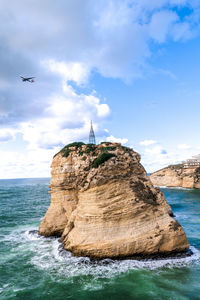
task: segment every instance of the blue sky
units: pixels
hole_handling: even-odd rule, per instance
[[[93,122],[97,141],[119,141],[141,153],[141,160],[147,171],[150,172],[200,153],[199,130],[200,90],[200,2],[195,0],[114,0],[85,1],[77,0],[42,0],[20,0],[12,2],[1,0],[0,9],[0,153],[1,157],[0,168],[0,178],[39,177],[50,176],[50,166],[53,155],[66,144],[73,141],[87,142],[91,118]],[[36,76],[35,83],[25,83],[21,81],[20,76]]]

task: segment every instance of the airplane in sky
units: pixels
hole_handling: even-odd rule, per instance
[[[27,81],[33,83],[34,82],[34,78],[36,77],[24,77],[20,76],[22,79],[22,81]]]

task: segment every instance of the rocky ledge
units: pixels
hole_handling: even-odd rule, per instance
[[[175,165],[171,165],[155,172],[150,175],[150,178],[153,184],[159,186],[175,187],[192,188],[200,188],[200,167],[189,167],[185,168],[183,164],[179,164]]]
[[[52,164],[52,176],[50,185],[51,193],[51,203],[40,225],[39,234],[46,236],[61,236],[62,241],[65,249],[78,256],[88,256],[95,259],[106,258],[121,258],[135,256],[169,255],[173,253],[186,252],[189,246],[184,230],[174,218],[170,207],[167,203],[160,189],[153,186],[140,162],[140,155],[129,148],[116,143],[103,143],[97,146],[89,144],[73,143],[63,148],[54,158]]]

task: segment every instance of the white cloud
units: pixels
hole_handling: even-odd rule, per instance
[[[162,10],[164,11],[155,12],[152,17],[149,27],[149,32],[151,37],[156,41],[160,43],[161,43],[165,42],[166,38],[167,38],[168,34],[172,34],[173,24],[179,20],[178,15],[174,12],[167,10]]]
[[[77,85],[79,85],[87,83],[89,77],[90,71],[89,67],[85,63],[73,62],[67,63],[63,61],[64,62],[58,62],[53,59],[49,59],[51,60],[46,60],[41,62],[41,66],[42,65],[51,71],[51,72],[56,73],[60,75],[64,81],[68,81],[71,80],[75,82],[76,82]]]
[[[117,138],[112,135],[111,135],[107,137],[106,140],[108,142],[118,143],[125,144],[129,141],[128,140],[127,138]]]
[[[141,155],[142,159],[141,161],[145,168],[146,168],[147,172],[152,172],[160,169],[169,165],[174,164],[181,163],[187,159],[199,153],[199,148],[195,147],[197,148],[190,147],[186,144],[182,144],[181,150],[177,147],[172,148],[164,147],[161,145],[157,145],[150,148],[145,148],[144,151],[141,151]]]
[[[190,149],[192,147],[190,145],[184,144],[180,144],[176,147],[180,150]]]
[[[15,134],[16,132],[10,129],[6,129],[7,128],[3,129],[0,129],[0,142],[6,142],[10,140],[14,139]]]
[[[147,148],[146,147],[145,152],[152,155],[166,155],[167,153],[167,152],[162,146],[158,145],[152,148]]]
[[[110,110],[108,105],[99,101],[101,100],[92,94],[87,95],[81,94],[77,94],[73,88],[66,83],[65,83],[62,94],[58,95],[51,95],[46,102],[46,107],[43,115],[33,122],[29,121],[20,123],[19,129],[23,135],[25,141],[28,141],[30,149],[39,148],[53,148],[60,145],[64,145],[75,140],[87,140],[88,138],[90,124],[90,120],[93,120],[96,131],[96,135],[101,134],[101,131],[98,127],[98,123],[104,121],[110,115]]]
[[[4,179],[15,178],[30,177],[28,178],[35,177],[50,177],[50,165],[53,155],[55,152],[51,150],[38,150],[36,151],[30,151],[25,153],[6,151],[0,151],[0,155],[4,158],[0,160],[0,178]]]
[[[108,105],[106,104],[101,104],[97,106],[98,114],[99,117],[105,117],[109,115],[110,114],[110,110]]]
[[[167,0],[153,1],[141,0],[122,0],[117,1],[105,0],[96,1],[86,0],[68,1],[60,0],[57,4],[54,0],[32,1],[21,0],[15,3],[5,0],[1,0],[0,16],[1,20],[0,36],[1,36],[0,44],[6,45],[6,50],[2,49],[1,58],[2,73],[0,77],[11,76],[6,70],[10,63],[14,69],[21,69],[23,64],[29,64],[29,70],[38,67],[39,60],[48,62],[51,68],[80,84],[87,81],[91,69],[107,77],[122,78],[126,80],[143,75],[146,61],[151,55],[151,42],[163,43],[169,38],[176,41],[193,37],[194,25],[199,25],[199,18],[195,17],[200,6],[196,1]],[[179,8],[185,6],[191,8],[190,13],[184,19],[179,17]]]
[[[153,44],[162,45],[169,39],[177,41],[192,37],[195,29],[199,24],[199,17],[196,12],[200,5],[196,1],[166,0],[119,0],[115,1],[109,0],[92,1],[88,0],[64,1],[44,0],[26,1],[28,0],[13,1],[1,0],[0,13],[1,22],[0,33],[0,97],[1,103],[0,122],[3,132],[0,139],[5,141],[10,139],[18,132],[23,134],[24,140],[28,142],[31,155],[27,157],[27,164],[19,153],[14,155],[16,166],[19,162],[25,169],[20,174],[27,174],[26,167],[34,161],[34,168],[47,168],[44,162],[38,162],[33,156],[33,149],[36,156],[42,155],[51,148],[55,151],[57,147],[75,140],[87,140],[90,123],[92,118],[97,136],[108,134],[103,131],[103,123],[108,117],[110,113],[110,107],[101,101],[93,92],[79,92],[69,85],[69,81],[74,81],[79,88],[87,84],[92,73],[96,72],[106,77],[118,78],[129,81],[136,77],[142,77],[148,68],[146,66],[150,61]],[[36,85],[19,84],[18,74],[36,76]],[[196,11],[191,10],[190,15],[181,20],[177,7],[184,6],[195,7]],[[158,147],[150,149],[144,154],[151,156],[156,154],[162,159],[166,158],[165,150]],[[118,142],[127,143],[127,139],[110,136],[106,139]],[[141,145],[146,146],[155,145],[155,140],[145,141]],[[170,70],[162,70],[163,74],[167,72],[171,75]],[[6,161],[9,166],[12,155]],[[32,169],[33,175],[37,172]]]
[[[173,39],[176,41],[181,40],[179,39],[186,40],[188,39],[191,38],[196,35],[196,32],[195,31],[191,31],[189,23],[185,22],[181,23],[179,23],[174,25],[173,28]]]
[[[143,146],[149,146],[157,143],[157,141],[153,140],[143,140],[145,141],[141,141],[139,144]]]

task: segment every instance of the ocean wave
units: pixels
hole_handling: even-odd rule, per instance
[[[32,235],[35,235],[36,240],[39,239],[39,244],[33,257],[31,262],[40,269],[56,272],[71,278],[71,277],[83,275],[92,275],[98,277],[110,277],[118,275],[132,269],[148,269],[153,270],[163,268],[180,268],[185,267],[191,264],[200,262],[200,251],[194,247],[189,248],[193,253],[191,256],[183,257],[166,258],[158,259],[143,259],[145,260],[127,259],[121,260],[105,259],[97,261],[92,261],[87,257],[77,257],[73,256],[71,252],[65,250],[62,245],[60,239],[52,239],[39,237],[36,232],[29,233],[31,241],[33,239]]]
[[[91,275],[97,278],[109,278],[131,270],[141,270],[139,269],[153,270],[165,268],[180,268],[189,266],[192,264],[200,264],[200,251],[194,247],[190,248],[193,254],[191,256],[183,257],[166,258],[158,259],[146,259],[142,260],[130,259],[119,260],[109,259],[104,259],[97,261],[92,261],[87,257],[76,257],[72,255],[72,253],[64,249],[60,239],[55,237],[47,237],[39,236],[36,228],[31,228],[24,230],[18,230],[7,236],[7,240],[12,241],[15,245],[15,251],[7,255],[7,259],[9,259],[9,255],[26,255],[28,252],[30,259],[30,263],[37,268],[41,270],[47,271],[50,273],[69,280],[76,276],[84,276]]]
[[[187,191],[193,190],[192,188],[188,188],[178,187],[174,187],[164,186],[158,185],[154,185],[154,187],[157,187],[165,189],[170,189],[185,190],[189,190]],[[195,190],[197,189],[193,189]]]

